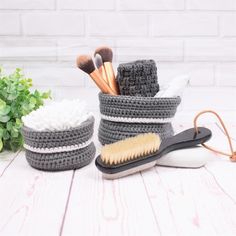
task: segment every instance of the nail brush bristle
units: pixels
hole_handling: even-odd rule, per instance
[[[161,142],[159,136],[153,133],[149,133],[147,134],[141,134],[137,136],[125,139],[112,144],[106,145],[102,148],[101,153],[101,158],[104,163],[110,165],[116,165],[142,157],[144,157],[150,154],[155,152],[159,149],[160,143]]]

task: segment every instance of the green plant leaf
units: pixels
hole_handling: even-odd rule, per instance
[[[34,97],[31,97],[30,100],[30,104],[34,104],[35,105],[37,101]]]
[[[5,107],[1,109],[0,107],[0,115],[6,115],[10,112],[11,108],[9,105],[6,105]]]
[[[17,98],[18,94],[17,91],[13,90],[15,91],[11,91],[7,98],[7,99],[11,101]]]
[[[4,109],[6,105],[6,102],[1,99],[0,100],[0,110]]]
[[[10,120],[10,116],[5,115],[1,116],[0,114],[0,122],[6,123],[7,122]]]
[[[3,140],[8,140],[10,137],[10,135],[8,131],[6,130],[4,130],[3,133]]]
[[[9,121],[6,126],[6,128],[8,131],[12,131],[11,130],[13,126],[13,122]]]
[[[0,140],[0,151],[2,151],[3,147],[3,143],[1,138]]]
[[[17,128],[15,127],[13,127],[10,132],[10,134],[13,138],[17,138],[19,134],[19,132]]]
[[[45,92],[42,94],[42,98],[46,99],[51,98],[51,91],[47,91],[49,92]]]
[[[23,140],[22,136],[17,137],[19,138],[13,138],[9,141],[7,141],[9,149],[13,151],[14,152],[15,152],[20,148],[21,148],[23,144]]]
[[[18,118],[16,118],[15,124],[16,128],[20,129],[22,126],[22,121]]]
[[[3,136],[3,132],[4,132],[3,128],[0,127],[0,140]]]
[[[32,92],[30,89],[32,86],[32,79],[25,77],[21,69],[17,68],[14,72],[8,75],[5,75],[3,70],[4,69],[0,68],[0,131],[1,149],[7,149],[15,151],[22,147],[23,143],[23,138],[20,130],[23,124],[21,119],[23,115],[28,115],[31,111],[35,110],[44,104],[44,99],[50,98],[50,91],[42,93],[37,90]]]

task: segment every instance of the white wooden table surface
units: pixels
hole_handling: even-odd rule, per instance
[[[93,163],[86,167],[75,171],[71,171],[51,173],[36,170],[30,167],[26,161],[23,150],[17,153],[0,153],[0,235],[28,235],[32,236],[77,235],[85,236],[90,235],[181,235],[204,235],[208,236],[213,235],[236,235],[236,163],[232,163],[226,158],[217,156],[204,167],[199,169],[184,169],[160,167],[155,167],[144,172],[138,173],[128,177],[112,181],[103,179]],[[224,135],[217,125],[211,123],[210,127],[213,131],[214,137],[212,141],[217,147],[227,148]],[[236,126],[230,126],[231,136],[236,138]],[[191,126],[176,124],[176,129],[180,130]],[[96,140],[97,149],[99,153],[100,146]]]

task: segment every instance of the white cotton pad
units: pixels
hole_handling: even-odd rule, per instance
[[[214,153],[201,146],[197,146],[195,147],[186,149],[182,149],[174,151],[169,153],[157,160],[157,165],[170,167],[191,168],[198,168],[202,167],[210,161],[216,158]]]
[[[52,102],[47,105],[43,106],[27,115],[22,118],[24,125],[28,127],[37,131],[58,131],[67,130],[71,128],[78,127],[81,123],[85,121],[92,116],[92,113],[88,112],[86,103],[79,100],[78,98],[74,100],[65,100],[58,102]]]

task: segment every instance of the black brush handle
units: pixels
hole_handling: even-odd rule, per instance
[[[188,148],[196,146],[207,141],[211,138],[212,134],[210,130],[206,128],[202,127],[198,127],[198,133],[196,133],[194,128],[189,129],[177,134],[177,135],[171,137],[163,140],[158,151],[149,155],[144,158],[136,159],[129,161],[125,163],[122,163],[118,165],[114,165],[110,166],[102,162],[100,155],[96,158],[95,163],[98,169],[104,173],[110,174],[114,174],[120,172],[125,171],[129,169],[155,161],[159,158],[168,153],[175,150],[180,149]]]
[[[190,148],[203,143],[207,141],[211,138],[212,134],[210,130],[206,128],[202,127],[198,127],[198,133],[196,133],[194,128],[188,129],[184,131],[162,141],[158,153],[162,154],[161,155],[161,156],[165,155],[165,154],[178,149]]]

